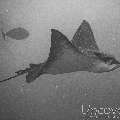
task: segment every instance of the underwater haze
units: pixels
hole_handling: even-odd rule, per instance
[[[63,33],[71,40],[74,34],[78,27],[81,23],[83,19],[87,20],[90,24],[92,28],[96,41],[98,45],[101,50],[106,52],[112,54],[120,61],[120,40],[119,42],[120,34],[120,1],[118,0],[61,0],[51,0],[53,1],[45,0],[1,0],[0,3],[0,68],[0,80],[14,74],[15,71],[28,67],[29,63],[41,63],[47,59],[49,53],[51,40],[51,33],[50,29],[52,28],[60,30]],[[120,98],[120,73],[119,69],[112,72],[99,74],[95,73],[91,73],[79,71],[78,72],[55,75],[50,75],[46,74],[39,77],[33,82],[29,84],[25,82],[25,75],[19,76],[19,77],[3,83],[0,83],[0,120],[68,120],[83,120],[84,117],[89,120],[100,120],[111,119],[114,117],[119,120]],[[19,27],[23,28],[28,31],[29,31],[29,35],[23,40],[16,40],[12,38],[8,37],[3,40],[2,31],[6,32],[13,29]],[[92,110],[87,110],[89,107],[94,108],[92,114]],[[104,107],[108,111],[104,111]],[[84,115],[87,111],[88,111],[88,114]],[[100,107],[102,109],[100,112]],[[107,112],[110,114],[105,114]]]

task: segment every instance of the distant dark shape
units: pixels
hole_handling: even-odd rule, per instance
[[[29,35],[29,31],[21,27],[17,27],[19,28],[14,28],[5,33],[2,31],[2,35],[5,40],[5,38],[6,36],[16,40],[22,40],[26,39]]]
[[[120,62],[115,59],[115,58],[103,53],[104,52],[100,52],[98,47],[94,39],[91,39],[90,35],[87,34],[91,34],[93,36],[90,31],[89,33],[87,27],[91,28],[89,27],[91,26],[86,26],[86,21],[83,21],[82,25],[81,25],[80,29],[78,29],[74,37],[72,38],[74,38],[71,43],[66,36],[59,31],[55,29],[51,29],[51,45],[48,59],[43,63],[37,64],[30,64],[30,67],[25,69],[26,70],[20,70],[14,73],[18,74],[16,75],[8,78],[1,81],[1,82],[6,81],[10,79],[14,78],[21,75],[25,73],[27,73],[26,78],[26,82],[29,83],[35,80],[41,75],[44,74],[53,74],[51,75],[61,74],[79,71],[86,71],[90,72],[97,73],[109,72],[114,70],[120,67]],[[79,35],[79,31],[84,35],[81,35],[84,40],[85,41],[79,43],[79,41],[80,40],[81,40],[80,36]],[[88,46],[85,42],[89,41],[90,40],[85,37],[83,37],[87,35],[90,39],[91,42],[92,40],[92,44],[88,42],[89,45]],[[84,26],[84,22],[87,30],[87,33],[83,33],[85,32]],[[80,44],[79,45],[75,44],[77,40],[78,43]],[[78,38],[78,40],[76,36],[79,36]],[[83,30],[84,32],[81,31]]]

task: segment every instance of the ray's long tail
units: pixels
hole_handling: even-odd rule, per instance
[[[26,73],[31,69],[29,68],[24,69],[26,70],[21,70],[14,72],[17,74],[13,76],[11,76],[9,77],[0,81],[0,83],[4,82],[17,77]]]
[[[0,81],[0,83],[11,80],[12,79],[22,75],[26,73],[27,73],[26,78],[26,82],[29,83],[33,81],[42,74],[40,73],[42,72],[40,72],[42,68],[44,63],[39,63],[41,64],[30,64],[30,68],[25,68],[27,69],[16,71],[16,73],[15,71],[16,75],[12,76],[9,77]]]

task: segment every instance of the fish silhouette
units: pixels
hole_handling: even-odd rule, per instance
[[[4,30],[1,30],[4,41],[6,38],[6,36],[16,40],[21,40],[26,39],[29,35],[28,29],[27,31],[25,28],[19,27],[18,28],[14,28],[10,30],[5,33],[5,32],[2,31]]]

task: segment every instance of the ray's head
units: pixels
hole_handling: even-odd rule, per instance
[[[99,61],[96,65],[97,71],[102,73],[103,72],[107,72],[112,71],[120,67],[120,62],[113,56],[106,54],[98,52],[93,53],[98,57]]]

